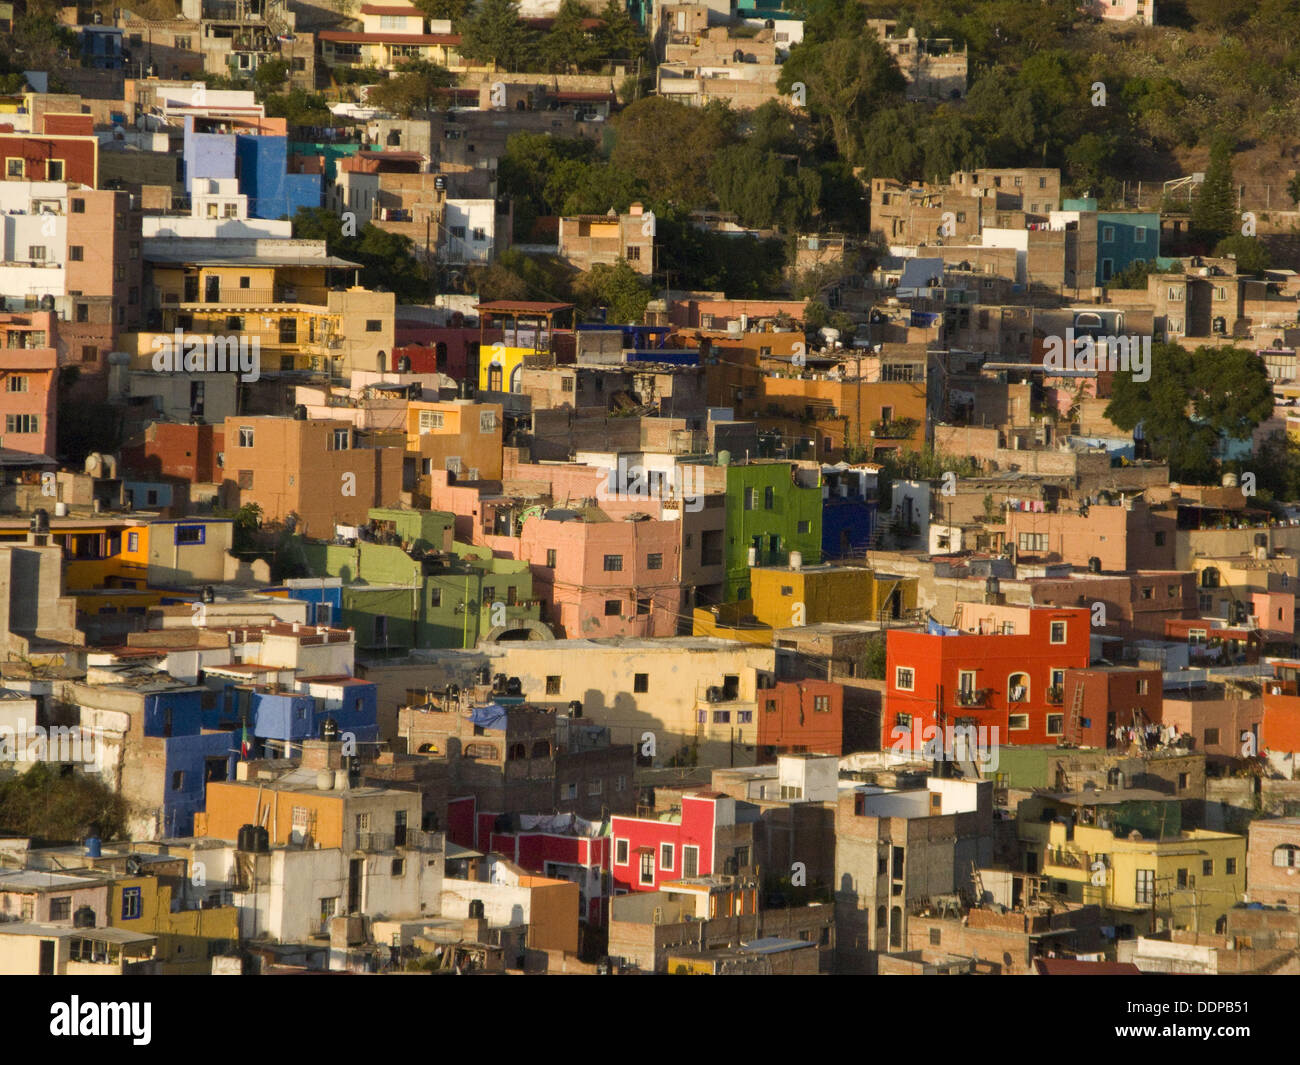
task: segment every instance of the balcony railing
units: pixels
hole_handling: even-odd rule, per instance
[[[989,699],[992,693],[992,689],[984,688],[982,689],[960,689],[956,694],[956,705],[963,707],[987,707]]]
[[[421,849],[436,849],[442,836],[438,833],[409,828],[404,828],[391,833],[367,832],[357,832],[356,850],[371,852],[385,852],[400,848],[416,850]]]
[[[159,305],[165,307],[188,305],[199,307],[206,305],[247,307],[256,306],[273,306],[283,304],[305,304],[315,306],[325,306],[328,302],[328,289],[322,286],[292,285],[277,285],[273,287],[249,288],[223,288],[218,293],[205,292],[193,294],[193,298],[187,298],[176,290],[159,292]]]
[[[1046,698],[1048,703],[1052,705],[1062,705],[1064,700],[1064,687],[1059,685],[1049,687],[1046,692]]]

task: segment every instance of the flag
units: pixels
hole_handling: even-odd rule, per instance
[[[251,751],[251,745],[249,741],[249,737],[246,723],[244,723],[242,729],[242,733],[240,749],[241,758],[247,759]]]

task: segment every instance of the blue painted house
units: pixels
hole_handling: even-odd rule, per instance
[[[831,560],[863,555],[870,545],[877,521],[877,502],[875,496],[878,470],[873,466],[852,466],[841,464],[823,466],[822,554],[824,559]]]

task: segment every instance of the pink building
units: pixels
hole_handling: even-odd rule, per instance
[[[683,612],[680,581],[680,522],[641,516],[613,517],[603,509],[589,508],[555,509],[525,519],[519,539],[520,557],[532,565],[535,593],[549,605],[544,620],[563,638],[598,638],[616,636],[660,637],[676,635]]]
[[[3,448],[35,455],[54,455],[56,443],[56,378],[58,359],[55,334],[56,321],[53,312],[0,313],[0,376],[5,380],[0,389],[0,413],[4,414],[0,428],[0,444]]]
[[[1079,6],[1080,10],[1095,17],[1108,21],[1136,21],[1145,25],[1155,25],[1155,0],[1085,0]]]

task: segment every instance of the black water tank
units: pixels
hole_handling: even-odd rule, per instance
[[[308,420],[307,406],[300,404],[295,406],[294,411],[294,419],[300,421]]]
[[[469,918],[474,919],[483,919],[485,915],[484,903],[478,899],[472,899],[469,904],[468,911]]]
[[[411,372],[411,361],[409,356],[400,356],[397,361],[397,369],[399,373],[407,373]]]
[[[522,684],[520,678],[515,677],[511,677],[507,680],[506,687],[506,694],[510,696],[522,696]]]
[[[251,839],[253,844],[252,851],[259,853],[265,853],[269,851],[269,832],[264,826],[254,826]]]
[[[1092,573],[1102,573],[1102,566],[1101,559],[1096,556],[1091,556],[1088,560],[1088,570]]]
[[[202,593],[202,601],[209,604],[215,602],[215,593],[212,586],[205,586]]]
[[[49,533],[50,527],[49,512],[44,508],[38,508],[33,512],[33,516],[31,520],[31,531],[38,533]]]
[[[321,728],[321,738],[326,741],[331,742],[337,741],[339,732],[336,720],[331,717],[328,717],[323,720]]]
[[[95,928],[96,918],[94,909],[89,904],[78,908],[74,914],[73,925],[74,928]]]
[[[255,849],[254,838],[254,833],[257,826],[250,824],[245,824],[239,828],[237,836],[237,850],[243,852],[251,852]]]
[[[582,718],[583,706],[582,701],[574,700],[569,703],[570,714],[574,718]]]

